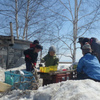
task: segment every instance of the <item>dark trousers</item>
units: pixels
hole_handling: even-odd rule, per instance
[[[87,79],[91,79],[97,82],[100,82],[100,80],[97,80],[89,77],[84,73],[79,73],[77,74],[77,78],[78,80]]]
[[[89,79],[89,77],[84,73],[77,73],[77,79],[80,79],[78,80],[83,79]]]
[[[30,62],[26,62],[26,71],[33,71],[34,70],[32,66],[32,63]]]

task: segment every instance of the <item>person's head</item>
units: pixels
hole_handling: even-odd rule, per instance
[[[34,51],[35,52],[37,53],[43,49],[44,48],[40,45],[36,45]]]
[[[81,47],[82,50],[83,42],[84,37],[80,37],[77,43],[80,43]]]
[[[53,46],[52,45],[49,49],[49,52],[50,56],[54,56],[56,52],[56,48]]]
[[[78,43],[82,43],[84,38],[85,37],[80,37],[78,41]]]
[[[90,43],[90,39],[89,38],[81,37],[80,36],[78,43],[80,43],[81,47],[82,50],[82,46],[87,42]]]
[[[93,37],[91,37],[91,40],[95,42],[97,41],[97,38]]]
[[[90,39],[88,38],[84,38],[82,42],[83,46],[87,41],[90,45]]]
[[[38,45],[39,43],[39,41],[38,40],[34,40],[32,44]]]
[[[82,51],[83,55],[88,54],[86,53],[91,53],[92,51],[90,44],[88,42],[84,42],[86,43],[82,46]]]

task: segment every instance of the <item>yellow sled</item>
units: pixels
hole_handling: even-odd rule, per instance
[[[6,83],[0,82],[0,92],[5,92],[11,89],[11,85],[10,85]]]

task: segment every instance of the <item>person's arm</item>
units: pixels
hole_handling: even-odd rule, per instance
[[[77,73],[81,73],[83,70],[84,63],[84,59],[82,57],[79,61],[77,68]]]
[[[37,59],[38,55],[38,53],[33,54],[36,55],[31,57],[32,58],[31,61],[33,66],[36,66]]]
[[[46,61],[47,57],[47,56],[48,55],[44,56],[41,60],[42,63]]]
[[[31,49],[26,49],[28,50],[24,50],[25,59],[28,59],[28,61],[31,61],[30,50]]]
[[[59,59],[57,57],[54,62],[54,64],[55,66],[59,64]]]

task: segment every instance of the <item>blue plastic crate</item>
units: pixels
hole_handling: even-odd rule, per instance
[[[32,73],[32,72],[27,71],[23,71],[24,75],[19,74],[15,74],[15,71],[6,71],[5,74],[5,83],[7,83],[11,85],[12,85],[12,89],[17,88],[23,90],[30,89],[31,87],[31,83],[34,82],[35,82],[35,78]]]

